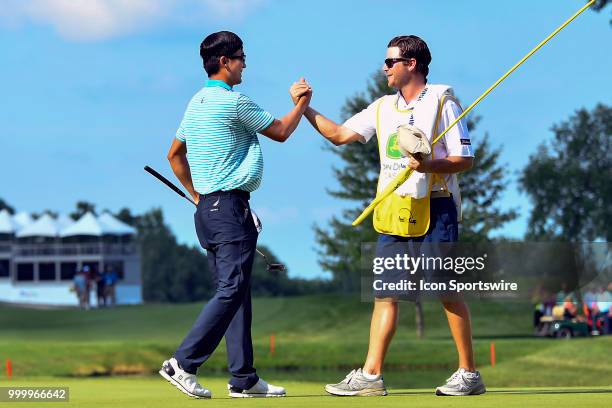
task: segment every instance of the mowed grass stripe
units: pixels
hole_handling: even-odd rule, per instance
[[[545,388],[493,389],[485,395],[469,397],[436,397],[431,389],[391,389],[388,397],[347,398],[328,396],[323,393],[321,383],[287,381],[283,383],[289,392],[289,397],[281,398],[234,400],[228,398],[226,394],[225,381],[218,379],[207,379],[206,384],[213,392],[213,400],[192,400],[180,393],[160,378],[149,378],[119,378],[69,379],[39,378],[10,383],[16,386],[66,386],[70,388],[70,403],[53,403],[55,407],[101,408],[111,406],[115,408],[142,406],[149,408],[165,408],[171,406],[191,407],[220,406],[279,407],[299,408],[326,407],[428,407],[489,407],[493,406],[518,407],[536,406],[540,408],[566,406],[608,407],[612,399],[612,388]]]

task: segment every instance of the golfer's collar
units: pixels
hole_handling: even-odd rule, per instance
[[[228,84],[221,80],[216,80],[208,79],[205,84],[205,87],[221,87],[231,92],[232,88],[232,87],[228,85]]]

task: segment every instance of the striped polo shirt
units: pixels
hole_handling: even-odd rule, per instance
[[[181,123],[176,134],[177,139],[187,144],[187,157],[195,190],[201,194],[238,189],[250,192],[254,191],[259,187],[263,173],[263,158],[258,138],[256,133],[268,127],[275,118],[256,104],[247,96],[233,90],[225,82],[217,80],[208,80],[204,88],[194,95],[188,105]]]

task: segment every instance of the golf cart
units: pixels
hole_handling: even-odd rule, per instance
[[[586,322],[575,319],[556,319],[551,316],[543,316],[540,320],[540,322],[536,329],[536,335],[542,337],[551,337],[567,339],[577,336],[589,336],[590,334],[589,326]]]

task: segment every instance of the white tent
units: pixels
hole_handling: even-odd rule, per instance
[[[106,213],[97,218],[97,217],[90,212],[88,212],[73,224],[60,231],[59,235],[62,237],[81,235],[91,236],[114,235],[135,234],[135,229],[126,224],[123,223],[115,218],[111,215]]]
[[[74,224],[74,221],[70,217],[65,214],[60,214],[56,220],[56,222],[60,231],[61,231],[73,224]]]
[[[18,238],[39,236],[42,237],[56,237],[59,232],[59,227],[55,219],[48,214],[45,213],[39,218],[35,221],[19,230],[16,235]]]
[[[13,216],[13,221],[17,223],[19,227],[17,228],[20,229],[24,227],[33,223],[34,221],[29,213],[25,212],[19,212],[19,213]]]
[[[113,234],[121,235],[125,235],[129,234],[131,235],[136,234],[136,229],[123,222],[119,220],[109,213],[106,212],[98,217],[98,220],[114,231]]]
[[[18,238],[39,236],[46,237],[64,237],[81,235],[90,236],[115,235],[132,235],[136,234],[136,229],[122,222],[109,213],[104,213],[100,217],[96,217],[93,213],[89,212],[83,215],[80,219],[75,222],[71,218],[64,214],[55,219],[48,214],[45,214],[35,221],[23,225],[15,219],[18,216],[11,217],[7,210],[0,211],[0,233],[15,233]],[[19,213],[19,219],[24,222],[28,222],[29,214],[25,213]]]
[[[18,223],[14,221],[10,213],[4,208],[0,213],[0,234],[12,234],[16,232],[20,227]]]
[[[108,228],[100,223],[92,212],[88,212],[85,214],[73,224],[60,231],[60,237],[64,237],[81,235],[92,236],[100,236],[109,233]]]

